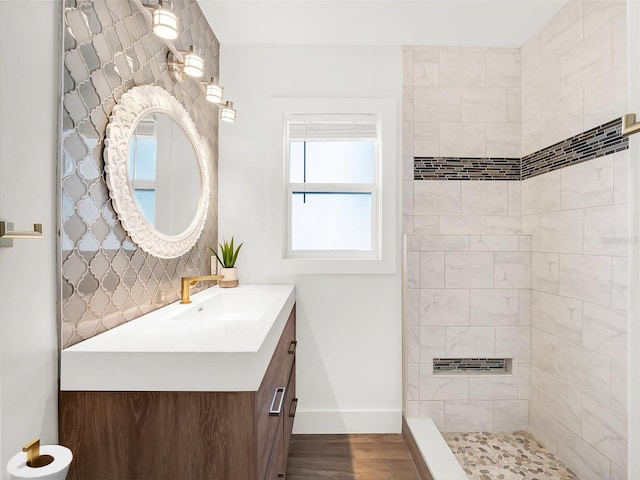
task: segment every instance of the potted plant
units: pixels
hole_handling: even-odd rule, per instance
[[[215,271],[213,258],[215,258],[221,267],[218,274],[223,275],[225,279],[219,280],[219,286],[224,288],[237,287],[239,283],[238,276],[238,271],[235,265],[239,252],[243,244],[242,243],[236,247],[234,245],[234,238],[232,237],[231,241],[227,243],[226,239],[221,243],[219,243],[220,255],[210,246],[208,246],[213,255],[212,260],[212,275]]]

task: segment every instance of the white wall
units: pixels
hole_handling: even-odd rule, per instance
[[[637,240],[640,234],[640,168],[638,162],[640,155],[640,135],[636,134],[630,138],[630,178],[631,192],[630,196],[631,238],[636,240],[631,244],[630,255],[630,281],[629,368],[628,376],[629,380],[629,391],[628,396],[629,414],[629,479],[640,478],[640,457],[637,453],[640,449],[640,321],[640,299],[638,293],[640,289],[640,252]],[[629,85],[629,111],[640,115],[640,27],[640,3],[636,0],[627,0],[627,15],[630,80]]]
[[[28,229],[35,223],[43,223],[44,240],[14,240],[14,248],[0,248],[0,478],[5,479],[5,463],[27,442],[37,437],[45,444],[57,442],[57,356],[56,297],[56,194],[55,186],[57,149],[57,99],[59,95],[58,66],[60,60],[58,32],[60,2],[47,1],[15,1],[0,1],[0,164],[0,220],[14,221],[16,229]]]
[[[266,122],[271,114],[273,97],[322,98],[396,98],[399,110],[401,95],[401,47],[335,47],[248,45],[222,45],[221,50],[221,82],[225,87],[225,97],[234,100],[238,110],[237,123],[221,125],[219,156],[219,238],[232,236],[245,243],[238,262],[241,283],[273,282],[297,285],[298,330],[297,395],[300,399],[295,429],[298,433],[359,432],[399,432],[401,413],[401,324],[399,251],[396,251],[397,272],[390,275],[277,275],[269,271],[268,219],[280,206],[269,203],[273,182],[273,166],[282,161],[277,150],[271,150]],[[399,239],[399,222],[396,218],[395,223],[384,227],[396,231]]]

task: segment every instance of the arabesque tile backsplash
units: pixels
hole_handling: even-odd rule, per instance
[[[65,0],[63,7],[63,84],[60,167],[60,243],[60,296],[62,347],[67,347],[168,304],[179,298],[180,276],[209,273],[210,255],[206,245],[215,243],[217,236],[217,166],[218,110],[206,101],[197,83],[189,79],[178,85],[169,75],[166,59],[168,47],[152,33],[143,13],[129,0],[103,0],[87,1]],[[138,248],[123,229],[111,204],[103,170],[104,136],[110,113],[123,93],[135,86],[146,84],[157,85],[169,91],[186,108],[211,153],[209,168],[212,182],[210,209],[202,235],[194,247],[181,257],[167,260],[156,258]],[[192,44],[198,45],[206,63],[206,78],[218,75],[219,44],[195,0],[174,0],[174,11],[180,19],[181,33],[174,43],[179,50],[186,50]]]

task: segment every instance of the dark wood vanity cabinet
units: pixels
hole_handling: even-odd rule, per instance
[[[295,395],[295,309],[294,305],[258,391],[248,392],[131,392],[61,391],[59,401],[60,443],[70,448],[74,455],[68,478],[72,480],[269,480],[284,479],[289,444],[297,402]]]

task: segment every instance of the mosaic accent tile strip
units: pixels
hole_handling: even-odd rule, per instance
[[[210,267],[210,253],[206,245],[215,245],[217,237],[217,170],[218,112],[205,98],[197,84],[189,80],[177,85],[170,77],[166,60],[168,49],[152,32],[141,12],[128,0],[64,0],[63,5],[63,75],[60,174],[59,221],[61,345],[67,347],[175,301],[180,297],[180,276],[208,274]],[[127,235],[112,207],[104,177],[103,144],[109,116],[121,95],[135,85],[157,85],[168,91],[181,102],[189,113],[210,153],[211,190],[210,209],[202,235],[194,247],[182,257],[167,260],[155,258],[138,248]],[[180,18],[181,34],[173,43],[184,51],[192,44],[198,45],[207,63],[206,78],[218,75],[219,44],[195,0],[173,0],[174,11]],[[207,287],[198,285],[192,289],[197,291]]]
[[[520,158],[494,158],[430,157],[415,157],[414,162],[414,180],[520,180]]]
[[[621,136],[622,123],[620,118],[607,123],[564,140],[546,148],[522,158],[522,180],[562,168],[628,149],[628,138]]]
[[[470,480],[579,480],[577,475],[527,433],[522,431],[510,433],[467,433],[441,433]]]
[[[444,372],[448,373],[457,372],[507,372],[508,362],[508,358],[433,358],[433,368],[434,374],[438,372]]]
[[[593,159],[628,149],[628,138],[621,136],[621,119],[618,118],[521,158],[459,157],[414,157],[414,180],[522,180]]]

